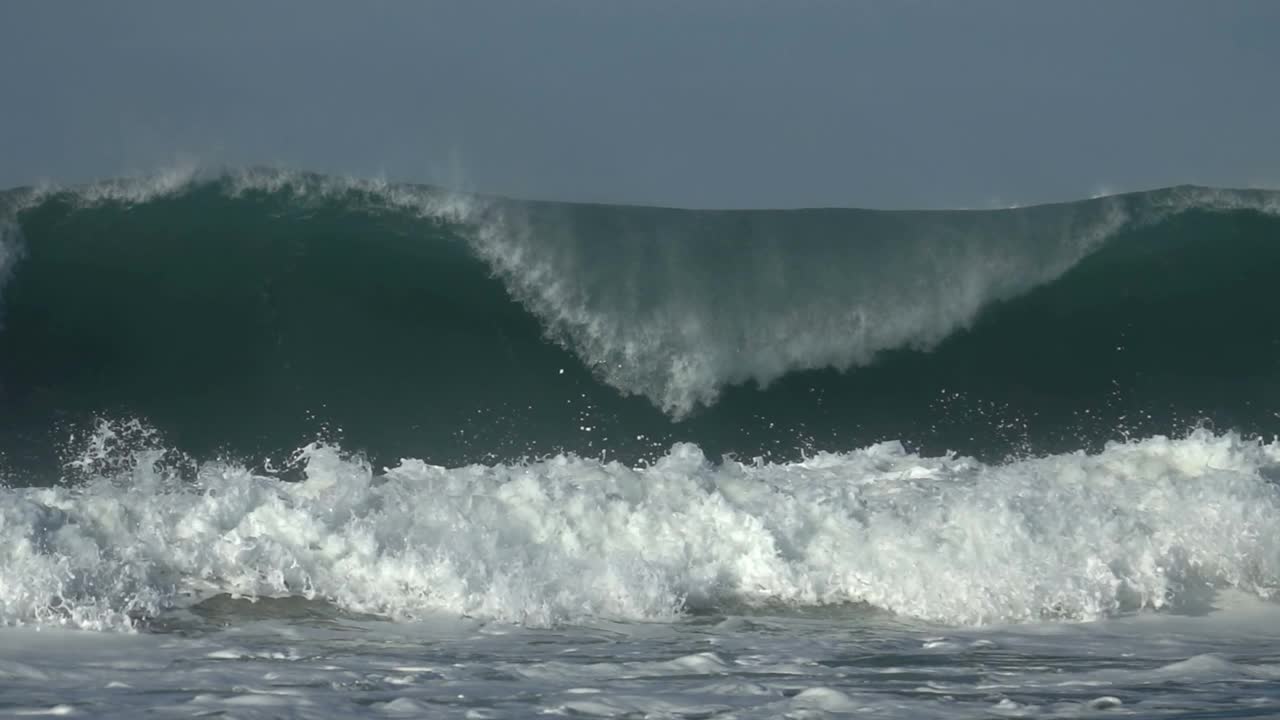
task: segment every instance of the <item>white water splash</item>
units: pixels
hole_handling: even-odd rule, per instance
[[[237,171],[226,175],[228,193],[235,198],[254,192],[286,194],[299,201],[318,200],[351,199],[353,195],[359,195],[369,210],[403,212],[425,219],[463,223],[475,217],[484,203],[479,197],[428,186],[392,182],[386,179],[318,175],[266,168]]]
[[[220,462],[205,463],[192,483],[157,470],[158,450],[135,450],[131,466],[72,487],[0,489],[0,622],[127,628],[132,618],[217,593],[320,598],[346,609],[411,620],[442,612],[540,626],[591,618],[667,620],[691,608],[864,603],[903,615],[957,625],[1058,618],[1093,619],[1129,610],[1205,607],[1222,587],[1270,598],[1280,589],[1280,447],[1201,431],[1179,440],[1158,438],[1110,446],[1097,456],[1075,453],[993,466],[958,457],[918,457],[894,442],[791,464],[710,464],[695,445],[677,445],[653,466],[636,468],[564,456],[530,464],[444,468],[409,459],[380,474],[326,446],[300,450],[306,481],[292,484]]]

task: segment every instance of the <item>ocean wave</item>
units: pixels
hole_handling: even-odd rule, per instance
[[[419,453],[450,464],[570,451],[650,458],[677,441],[694,440],[709,453],[768,454],[808,448],[848,449],[890,436],[937,451],[953,447],[988,457],[1016,450],[1061,451],[1066,441],[1173,432],[1204,420],[1251,433],[1275,429],[1275,305],[1267,299],[1280,193],[1186,187],[997,211],[893,211],[845,210],[707,211],[515,201],[421,186],[264,169],[214,171],[184,168],[147,178],[9,192],[0,243],[0,289],[6,326],[0,338],[0,464],[30,465],[24,457],[95,417],[143,416],[198,453],[228,447],[243,455],[286,451],[322,423],[378,457]]]

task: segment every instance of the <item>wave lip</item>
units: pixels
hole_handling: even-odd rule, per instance
[[[662,621],[694,609],[865,604],[906,616],[953,624],[1096,618],[1141,609],[1202,609],[1222,587],[1271,598],[1280,587],[1280,446],[1200,431],[1182,439],[1155,438],[1110,446],[1098,455],[1077,453],[992,465],[957,456],[919,457],[893,442],[789,464],[710,464],[695,445],[677,445],[655,465],[639,468],[567,456],[532,463],[448,469],[409,459],[380,474],[332,448],[312,445],[299,452],[307,480],[292,484],[217,461],[203,464],[193,485],[162,471],[159,451],[137,451],[126,464],[73,487],[0,489],[0,622],[116,628],[215,593],[322,598],[344,609],[408,620],[439,612],[538,626],[602,617]],[[111,467],[88,455],[84,468]]]
[[[886,213],[856,210],[704,213],[615,208],[608,215],[543,207],[502,208],[480,223],[472,244],[546,328],[617,389],[644,396],[677,419],[716,401],[723,388],[753,381],[763,387],[790,372],[826,368],[846,369],[870,363],[879,352],[897,348],[928,349],[971,322],[989,303],[1015,295],[1060,275],[1128,220],[1124,205],[1110,200],[1055,213],[1041,209],[992,213]]]
[[[1055,280],[1122,231],[1152,224],[1188,209],[1280,211],[1280,194],[1180,187],[1076,202],[994,211],[871,211],[867,210],[699,211],[544,204],[491,204],[471,216],[473,246],[555,339],[572,349],[609,384],[625,393],[643,395],[675,419],[716,402],[724,388],[751,382],[763,387],[792,372],[828,368],[844,370],[867,365],[886,350],[928,350],[971,324],[989,306]]]

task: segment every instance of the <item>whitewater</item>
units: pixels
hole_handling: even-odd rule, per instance
[[[23,188],[0,194],[0,715],[296,717],[1214,717],[1280,717],[1280,348],[1276,304],[1280,193],[1184,187],[1008,210],[891,212],[856,210],[713,211],[524,202],[387,182],[262,170],[175,173],[75,187]]]
[[[962,457],[918,457],[894,442],[790,464],[711,462],[693,445],[677,446],[650,467],[563,456],[525,464],[445,468],[412,459],[378,471],[332,447],[310,445],[297,453],[305,479],[290,483],[222,462],[206,462],[190,481],[163,470],[161,448],[134,450],[122,463],[115,442],[130,430],[102,427],[80,458],[88,479],[72,486],[0,490],[0,638],[3,712],[126,717],[144,706],[168,715],[340,717],[368,713],[393,716],[526,717],[534,714],[701,717],[944,716],[1075,717],[1116,710],[1155,718],[1189,710],[1264,718],[1278,711],[1277,610],[1269,601],[1280,587],[1280,445],[1204,433],[1115,444],[1096,456],[1078,453],[990,465]]]

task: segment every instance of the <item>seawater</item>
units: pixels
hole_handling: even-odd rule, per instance
[[[1280,444],[1280,315],[1273,297],[1280,267],[1275,192],[1183,187],[1036,207],[986,211],[716,211],[524,202],[407,185],[268,170],[176,173],[76,187],[15,189],[0,195],[0,715],[298,717],[1280,717]]]

